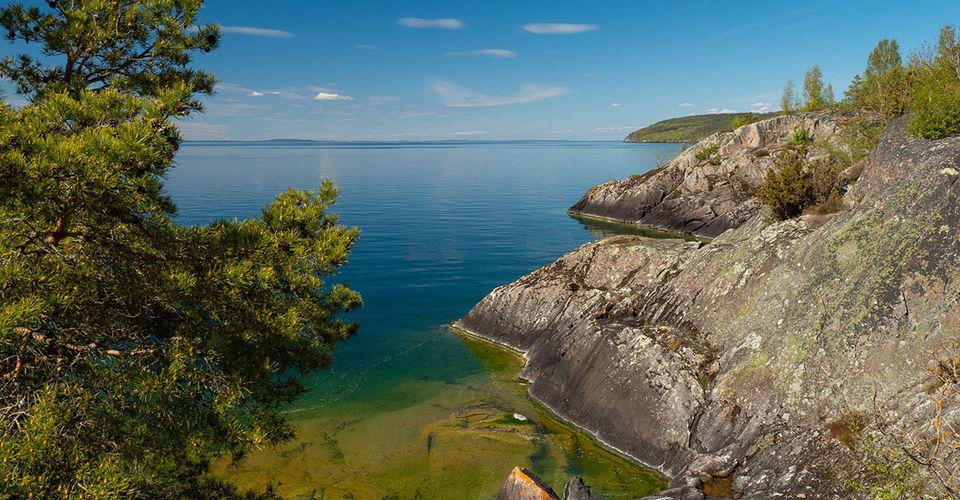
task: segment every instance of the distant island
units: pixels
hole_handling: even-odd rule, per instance
[[[634,143],[694,143],[714,133],[730,131],[734,128],[732,124],[735,118],[750,115],[760,119],[772,117],[775,113],[757,114],[745,112],[741,113],[726,113],[697,115],[674,118],[663,120],[633,132],[625,138],[623,142]]]

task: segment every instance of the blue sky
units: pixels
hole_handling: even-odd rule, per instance
[[[539,1],[297,1],[209,0],[203,18],[225,26],[220,50],[197,58],[198,65],[214,72],[221,82],[205,113],[182,124],[188,139],[237,139],[298,138],[348,140],[513,139],[620,139],[632,130],[664,118],[704,112],[775,109],[785,80],[800,81],[806,68],[818,63],[839,97],[854,73],[861,71],[871,48],[883,37],[895,37],[907,52],[934,38],[941,24],[960,24],[960,4],[957,0],[754,2]]]

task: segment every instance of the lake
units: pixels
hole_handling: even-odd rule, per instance
[[[332,366],[309,380],[310,390],[288,412],[298,437],[278,449],[258,450],[237,466],[221,461],[215,464],[216,472],[241,486],[261,489],[270,482],[288,498],[492,498],[515,464],[531,469],[561,493],[566,478],[577,473],[608,499],[635,498],[664,487],[663,478],[610,451],[564,423],[530,398],[518,374],[522,361],[508,351],[454,334],[448,327],[491,290],[552,261],[582,243],[631,228],[574,219],[564,213],[590,186],[647,171],[680,153],[682,145],[585,142],[312,143],[271,141],[250,143],[185,143],[165,186],[179,207],[179,223],[202,224],[221,218],[251,218],[278,193],[290,187],[315,189],[324,178],[332,178],[342,194],[334,208],[344,224],[360,227],[362,235],[338,281],[346,281],[364,297],[364,308],[347,316],[360,322],[359,334],[337,347]]]

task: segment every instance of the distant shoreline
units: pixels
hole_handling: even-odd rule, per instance
[[[269,145],[274,144],[302,144],[307,145],[316,144],[320,145],[343,144],[512,144],[547,143],[554,144],[577,143],[594,143],[631,144],[621,139],[587,140],[526,139],[518,140],[514,139],[508,140],[424,140],[416,141],[408,140],[404,141],[348,140],[343,141],[323,140],[286,139],[268,139],[264,140],[183,140],[182,145],[236,144],[240,143]],[[668,141],[647,141],[651,144],[656,143],[683,143]]]

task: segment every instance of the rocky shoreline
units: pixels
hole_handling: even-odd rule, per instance
[[[602,184],[591,189],[569,209],[571,213],[711,238],[747,222],[761,211],[761,204],[753,197],[753,191],[763,183],[765,174],[773,164],[776,153],[784,146],[793,130],[802,129],[808,131],[816,140],[826,142],[835,141],[842,133],[844,123],[858,117],[855,112],[820,112],[797,115],[784,115],[738,128],[734,131],[714,134],[691,146],[668,164],[645,174]]]
[[[842,498],[852,494],[833,472],[845,456],[831,439],[831,425],[852,411],[866,411],[878,404],[897,409],[905,432],[921,432],[929,401],[923,389],[931,375],[923,368],[956,343],[960,312],[960,138],[926,141],[906,138],[902,121],[892,123],[873,152],[854,169],[862,173],[844,197],[845,210],[774,223],[751,192],[772,165],[771,155],[801,126],[819,141],[833,141],[853,115],[835,112],[778,117],[705,139],[656,172],[592,188],[572,210],[580,213],[715,237],[710,243],[621,235],[589,243],[510,284],[496,288],[454,326],[525,353],[527,361],[521,375],[531,383],[530,393],[564,418],[672,478],[667,498],[735,497]],[[960,418],[960,409],[946,406],[944,417]]]

